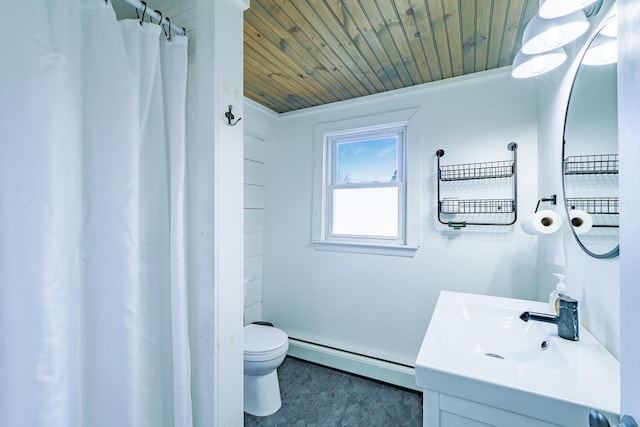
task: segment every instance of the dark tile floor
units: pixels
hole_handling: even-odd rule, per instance
[[[422,394],[414,391],[396,387],[365,378],[293,358],[287,357],[278,370],[282,402],[280,410],[271,416],[258,417],[245,413],[244,420],[245,426],[297,426],[301,427],[322,426],[356,426],[379,427],[422,426]]]

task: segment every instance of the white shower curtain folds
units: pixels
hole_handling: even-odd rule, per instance
[[[22,0],[3,3],[3,12],[12,18],[0,31],[0,50],[3,54],[0,89],[0,427],[106,426],[192,426],[192,414],[185,258],[185,112],[187,57],[187,37],[174,35],[168,43],[157,24],[140,24],[137,20],[118,22],[110,5],[101,0]]]

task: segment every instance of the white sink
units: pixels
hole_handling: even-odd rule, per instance
[[[533,363],[544,356],[548,359],[555,356],[554,363],[564,365],[568,362],[551,345],[554,333],[555,326],[538,322],[524,322],[518,317],[524,310],[520,310],[492,304],[459,300],[447,305],[446,319],[440,337],[440,348],[445,353],[465,354],[477,356],[487,356],[520,363]]]
[[[518,318],[523,311],[548,312],[548,305],[540,302],[443,291],[440,295],[416,362],[416,382],[420,387],[545,420],[562,425],[587,425],[586,415],[590,409],[597,409],[614,417],[619,411],[620,397],[619,362],[595,340],[585,328],[580,327],[580,341],[568,341],[557,336],[557,325],[533,321],[525,322]]]

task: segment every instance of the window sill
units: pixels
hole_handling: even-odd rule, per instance
[[[315,250],[322,251],[328,251],[350,253],[354,253],[405,257],[413,257],[420,246],[402,245],[394,245],[374,244],[364,243],[342,242],[324,241],[312,241]]]

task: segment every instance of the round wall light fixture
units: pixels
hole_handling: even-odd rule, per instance
[[[563,47],[561,47],[544,53],[533,55],[529,55],[525,54],[521,51],[517,54],[512,65],[512,76],[515,78],[527,78],[539,76],[556,68],[566,61],[567,55]]]
[[[596,2],[598,0],[546,0],[540,5],[538,13],[542,18],[549,19],[557,18],[559,17],[568,15],[572,13],[586,8]]]
[[[536,14],[527,25],[523,33],[522,52],[531,55],[550,51],[567,44],[576,39],[586,32],[589,27],[589,23],[584,13],[580,10],[569,15],[554,19],[545,19]]]

